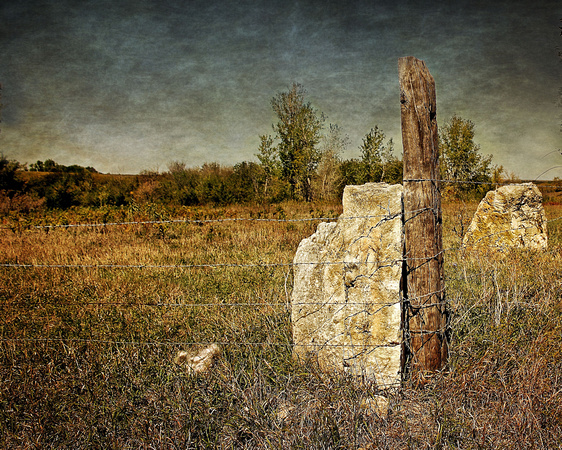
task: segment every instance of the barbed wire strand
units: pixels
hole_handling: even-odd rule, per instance
[[[277,262],[241,263],[212,263],[188,264],[76,264],[22,263],[0,263],[0,267],[9,268],[58,268],[81,269],[189,269],[212,268],[231,268],[235,267],[246,268],[251,268],[260,267],[264,268],[283,267],[290,267],[304,265],[351,265],[372,264],[379,265],[397,264],[403,262],[409,262],[418,260],[423,261],[428,261],[436,258],[443,253],[448,252],[461,250],[465,247],[451,247],[444,249],[437,254],[424,257],[413,258],[407,257],[381,261],[323,261],[301,262],[287,262],[281,263]],[[522,226],[515,228],[511,228],[486,235],[480,238],[477,242],[486,240],[497,235],[533,228],[535,226]],[[547,221],[547,223],[551,223],[562,220],[562,216]],[[388,217],[397,218],[394,215],[384,217]]]
[[[361,261],[354,262],[344,261],[336,262],[276,263],[242,264],[227,263],[215,264],[171,265],[148,265],[96,264],[78,265],[52,264],[19,264],[3,263],[0,267],[23,268],[137,268],[194,268],[243,267],[286,267],[299,265],[320,264],[377,264],[377,262]],[[214,343],[220,345],[241,345],[254,346],[261,345],[321,347],[366,347],[362,344],[318,344],[308,343],[304,344],[269,342],[182,342],[161,341],[153,342],[118,341],[94,339],[34,338],[3,338],[0,342],[72,342],[101,343],[117,345],[175,345],[210,345]],[[348,217],[329,217],[297,219],[269,219],[247,218],[207,219],[184,219],[160,221],[128,222],[97,224],[77,224],[37,226],[34,228],[83,227],[120,225],[183,223],[200,223],[245,221],[266,222],[303,222],[361,218],[372,218],[379,217],[394,218],[398,215],[383,215]],[[215,306],[226,307],[287,306],[287,302],[265,303],[194,303],[188,304],[160,302],[156,303],[134,304],[138,306],[210,307]],[[414,333],[432,334],[446,332],[442,330],[407,330],[410,334]],[[498,234],[524,229],[529,227],[520,227],[491,234],[482,238],[491,237]],[[442,294],[444,289],[417,297],[417,299]],[[442,305],[439,303],[416,305],[416,308],[427,308]],[[331,302],[298,303],[300,305],[326,305]],[[404,182],[438,181],[429,179],[411,179]],[[395,263],[412,260],[412,258],[402,258],[391,261]],[[91,303],[97,305],[118,305],[113,302]],[[546,221],[550,223],[560,220],[562,216]],[[424,258],[414,259],[434,259],[440,254]],[[396,303],[380,304],[382,307],[395,305]],[[364,307],[365,303],[354,303],[349,305],[360,305]],[[424,208],[421,212],[436,209],[430,208]],[[379,344],[369,346],[375,348],[383,346]],[[454,248],[450,248],[443,251],[459,250]],[[409,215],[416,212],[409,210]],[[448,180],[438,180],[444,183]],[[479,184],[493,184],[488,182]]]
[[[528,185],[532,183],[541,183],[536,187],[549,188],[561,188],[562,185],[546,185],[541,181],[537,179],[530,181],[520,181],[516,182],[508,181],[480,181],[440,179],[422,178],[416,178],[414,179],[406,179],[401,182],[423,182],[428,181],[444,183],[449,184],[462,184],[485,185],[493,185],[502,186],[511,185],[515,186]]]
[[[243,346],[263,346],[267,345],[272,346],[297,347],[335,347],[374,348],[382,348],[400,345],[402,342],[397,342],[381,344],[370,344],[366,343],[356,344],[334,344],[307,342],[308,343],[274,342],[257,342],[235,341],[203,341],[199,342],[179,341],[135,341],[80,338],[0,338],[0,342],[6,343],[10,342],[14,343],[31,342],[54,342],[67,343],[71,342],[80,343],[90,343],[120,345],[151,346],[180,346],[189,345],[206,346],[214,344],[224,346],[238,345]]]
[[[277,307],[281,306],[287,308],[287,301],[280,302],[227,303],[229,302],[203,303],[185,303],[159,302],[155,303],[141,302],[137,303],[115,302],[85,302],[73,304],[75,306],[113,306],[136,307],[175,307],[179,308],[186,307],[192,308],[205,307],[260,307],[269,306]],[[398,299],[396,302],[346,302],[343,306],[372,306],[389,307],[401,303]],[[342,305],[340,302],[294,302],[293,305],[304,306],[319,306]],[[72,305],[60,303],[49,305],[53,307],[67,308]],[[9,302],[1,302],[0,305],[9,305]]]
[[[270,222],[287,223],[306,222],[347,220],[361,219],[382,218],[393,219],[402,213],[385,214],[358,216],[345,216],[341,215],[336,217],[319,217],[291,219],[269,218],[234,218],[212,219],[178,219],[164,220],[142,221],[110,222],[104,223],[104,222],[64,224],[42,225],[27,225],[28,228],[35,229],[77,228],[87,228],[119,226],[144,225],[154,225],[177,224],[183,223],[188,224],[224,223],[231,222]],[[13,226],[5,225],[0,228],[1,229],[11,230],[16,227],[21,226],[21,224],[14,224]],[[418,211],[424,211],[424,209]]]
[[[30,228],[37,229],[72,228],[85,227],[102,227],[140,225],[157,225],[181,223],[191,223],[195,224],[248,221],[261,222],[301,222],[324,221],[334,221],[340,219],[349,219],[379,217],[375,216],[351,217],[321,217],[311,218],[289,219],[263,218],[233,218],[211,219],[173,219],[167,220],[135,221],[98,223],[39,225],[29,226]],[[421,178],[416,179],[405,179],[402,183],[413,182],[424,182],[428,181],[452,184],[493,185],[499,186],[508,185],[527,185],[531,182],[513,182],[471,181],[440,179]],[[547,185],[541,184],[540,187],[557,188],[561,188],[561,185]],[[0,229],[6,229],[10,230],[15,226],[1,225]],[[423,210],[407,212],[410,214],[423,211]]]

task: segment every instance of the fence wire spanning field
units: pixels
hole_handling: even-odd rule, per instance
[[[388,448],[437,442],[435,436],[447,436],[448,442],[478,443],[489,448],[519,439],[557,439],[556,419],[562,411],[556,396],[560,386],[545,375],[557,373],[559,335],[553,312],[562,295],[560,242],[562,210],[549,206],[549,227],[554,245],[546,252],[511,252],[503,258],[469,255],[463,249],[460,221],[469,220],[477,204],[444,204],[445,287],[452,333],[449,374],[435,389],[410,395],[406,387],[391,396],[394,411],[383,422],[361,405],[382,392],[376,384],[350,382],[347,378],[318,378],[314,364],[293,361],[291,302],[295,250],[303,238],[311,236],[319,222],[337,221],[340,211],[313,210],[305,205],[285,205],[284,217],[269,217],[277,211],[247,208],[211,210],[208,216],[163,220],[140,214],[122,221],[70,223],[15,223],[0,230],[2,253],[0,261],[0,440],[5,448],[37,447],[80,448],[204,448],[337,448],[342,446]],[[191,377],[173,360],[181,349],[193,353],[217,343],[223,352],[207,377]],[[523,386],[497,391],[509,380],[541,380],[545,387],[535,396]],[[500,420],[507,412],[498,406],[498,419],[486,420],[498,400],[518,406],[512,421]],[[540,426],[533,421],[542,411],[551,422]],[[318,261],[328,267],[349,264],[349,261]],[[433,307],[433,292],[420,300]],[[532,409],[519,403],[531,395]],[[451,423],[431,411],[442,410]],[[404,257],[385,262],[401,265]],[[387,214],[377,216],[378,221],[395,217]],[[473,419],[465,424],[466,410]]]
[[[351,262],[331,261],[296,263],[291,261],[246,263],[207,262],[192,264],[117,264],[109,263],[79,264],[19,263],[1,263],[0,267],[8,269],[67,269],[110,270],[114,269],[165,270],[220,269],[282,269],[289,270],[297,265],[347,265]],[[85,306],[118,306],[128,308],[148,307],[155,308],[219,308],[252,308],[263,307],[281,308],[283,314],[288,315],[290,301],[287,283],[290,273],[284,273],[283,298],[275,303],[264,299],[260,302],[220,301],[198,303],[194,302],[185,302],[183,297],[170,302],[157,301],[125,304],[113,301],[98,302],[92,301],[79,303]],[[147,342],[115,340],[47,337],[25,338],[9,338],[4,336],[1,340],[5,342],[43,342],[47,341],[60,342],[90,342],[125,345],[172,345],[176,346],[187,345],[203,346],[212,344],[250,346],[264,345],[283,346],[292,346],[290,339],[280,342],[223,341],[219,338],[205,341],[151,341]],[[188,225],[237,224],[246,223],[253,224],[258,223],[265,224],[269,223],[286,224],[319,222],[339,219],[332,217],[316,217],[297,219],[258,219],[248,218],[176,220],[127,222],[109,224],[115,226],[179,224]],[[95,228],[100,224],[70,224],[57,226],[42,226],[34,229],[39,230],[51,230],[55,228],[68,229],[79,228]],[[395,218],[395,214],[370,216],[344,217],[339,220],[351,220],[373,218],[383,220]],[[326,306],[329,302],[301,303],[301,305],[311,305]],[[341,347],[347,345],[341,344],[322,344],[321,347]],[[221,275],[213,272],[210,276],[221,279]],[[68,308],[68,304],[60,304],[53,307]],[[384,261],[384,263],[395,264],[400,261]],[[356,306],[354,302],[347,306]],[[363,264],[359,260],[356,264]]]
[[[291,261],[257,262],[253,263],[233,262],[215,262],[207,261],[187,264],[113,263],[54,263],[35,261],[33,262],[1,262],[0,267],[6,269],[35,269],[134,270],[178,270],[182,271],[194,269],[282,269],[289,270],[298,265],[349,265],[350,261],[324,261],[295,263]],[[116,227],[178,225],[195,225],[200,226],[218,224],[222,225],[257,224],[312,224],[320,222],[376,218],[382,221],[394,219],[396,215],[389,214],[347,217],[320,217],[283,219],[277,218],[258,218],[238,217],[207,219],[187,219],[132,221],[101,223],[89,223],[57,224],[30,226],[28,230],[45,231],[76,229],[95,229],[101,227]],[[291,272],[285,272],[284,277],[282,299],[272,302],[262,299],[258,302],[252,301],[246,302],[236,301],[190,302],[184,297],[175,298],[174,302],[164,301],[158,299],[148,302],[91,301],[79,302],[82,306],[94,307],[151,308],[234,308],[281,307],[287,314],[290,309],[289,286],[286,286]],[[210,344],[252,346],[260,345],[291,346],[290,340],[278,342],[225,341],[219,338],[193,341],[189,340],[175,341],[166,340],[160,341],[139,341],[111,340],[99,338],[67,338],[40,336],[34,337],[8,337],[4,331],[0,341],[13,343],[22,342],[90,342],[125,345],[172,345],[176,346],[187,345],[201,346]],[[455,245],[444,249],[442,253],[452,253],[462,251],[462,245]],[[383,264],[400,264],[411,258],[382,261]],[[305,305],[326,305],[330,302],[318,302],[316,303],[298,303]],[[69,308],[67,303],[51,305],[56,308]],[[416,258],[423,261],[436,258],[440,255],[432,255],[426,258]],[[353,261],[354,265],[373,264],[363,261]],[[562,220],[562,216],[549,220],[548,224]],[[482,274],[465,275],[465,279],[478,277]],[[426,211],[426,209],[411,211],[412,215]],[[431,293],[416,298],[430,297],[437,293]],[[210,276],[220,279],[220,275],[214,272]],[[436,305],[427,302],[423,307],[431,307]],[[425,180],[407,180],[409,181],[435,181]],[[14,228],[3,227],[7,231]],[[488,269],[487,273],[492,273],[492,269]],[[318,344],[324,347],[330,344]],[[346,345],[338,343],[337,347]]]

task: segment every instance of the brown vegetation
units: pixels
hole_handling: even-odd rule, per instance
[[[72,265],[76,267],[0,267],[0,441],[3,448],[506,448],[559,448],[562,444],[562,240],[562,220],[549,223],[550,250],[544,253],[514,252],[498,257],[465,255],[458,245],[477,203],[445,203],[444,228],[446,290],[451,309],[452,338],[448,368],[418,383],[408,383],[399,391],[384,393],[391,399],[388,415],[381,417],[363,406],[367,398],[381,394],[375,385],[350,378],[321,376],[312,364],[291,361],[291,330],[287,304],[292,282],[290,265],[263,265],[267,263],[290,263],[300,240],[314,231],[317,222],[228,221],[224,222],[161,222],[172,219],[289,218],[334,217],[342,211],[340,205],[324,203],[215,207],[157,206],[148,202],[128,206],[36,211],[26,215],[4,216],[0,234],[1,264]],[[193,376],[172,361],[179,350],[194,351],[213,341],[221,344],[222,354],[206,376]],[[153,223],[84,227],[32,228],[47,224],[131,222],[161,221]],[[562,216],[562,205],[551,202],[545,206],[549,220]]]

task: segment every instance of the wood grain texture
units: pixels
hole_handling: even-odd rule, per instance
[[[404,173],[405,264],[404,273],[404,323],[405,333],[404,362],[412,372],[436,371],[445,365],[448,353],[447,332],[447,314],[444,289],[441,202],[439,171],[438,130],[436,116],[436,98],[435,83],[424,62],[413,57],[399,58],[399,71]]]

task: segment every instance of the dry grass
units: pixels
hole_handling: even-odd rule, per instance
[[[292,362],[288,297],[292,281],[289,267],[146,268],[0,268],[0,441],[3,448],[480,448],[560,448],[562,444],[562,286],[561,221],[549,224],[551,248],[547,253],[514,252],[499,256],[465,254],[456,248],[477,204],[449,203],[444,205],[447,290],[451,309],[452,337],[449,369],[433,376],[424,386],[405,385],[401,391],[387,392],[391,410],[383,416],[361,406],[364,400],[380,393],[374,384],[344,377],[321,376],[313,364]],[[315,223],[244,222],[152,224],[85,228],[30,229],[33,224],[103,221],[155,220],[174,218],[278,217],[282,218],[332,216],[341,212],[341,206],[285,204],[280,207],[195,208],[172,211],[150,205],[134,210],[82,210],[3,219],[8,228],[0,231],[1,263],[177,265],[212,263],[290,262],[300,240],[314,231]],[[178,350],[196,350],[206,342],[221,342],[222,355],[207,376],[192,376],[172,361]],[[560,204],[546,205],[549,219],[562,215]]]

